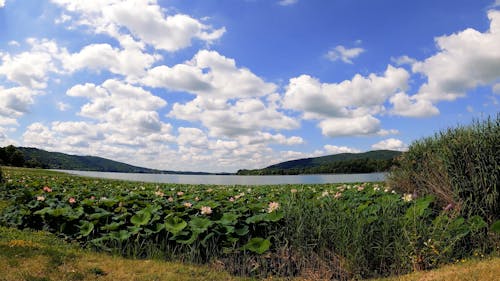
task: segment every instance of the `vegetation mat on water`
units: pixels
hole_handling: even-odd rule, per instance
[[[74,241],[91,248],[135,258],[154,258],[195,263],[211,264],[234,274],[260,277],[273,276],[300,276],[308,279],[326,279],[347,280],[406,273],[416,269],[432,268],[475,254],[488,254],[498,248],[463,247],[463,243],[484,233],[498,237],[480,216],[462,217],[452,210],[436,211],[434,195],[415,198],[408,194],[399,194],[381,184],[256,186],[223,186],[152,184],[84,178],[40,170],[4,168],[5,183],[0,190],[0,200],[5,200],[0,222],[10,227],[40,229],[55,233],[67,241]]]

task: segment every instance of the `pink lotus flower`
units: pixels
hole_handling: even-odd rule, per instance
[[[184,195],[184,192],[180,191],[176,193],[178,194],[176,195],[180,196]]]
[[[192,203],[188,202],[185,202],[184,205],[185,207],[190,208],[192,207]]]
[[[213,212],[212,211],[211,207],[207,206],[202,206],[201,209],[201,214],[204,215],[209,215]]]
[[[268,206],[267,212],[270,213],[271,213],[279,209],[280,205],[278,202],[270,202]]]
[[[44,186],[43,189],[44,192],[50,192],[48,193],[52,192],[52,189],[50,187],[46,186]]]
[[[70,197],[72,198],[69,198],[68,202],[71,204],[72,204],[76,203],[76,199],[74,197]]]
[[[167,202],[173,202],[174,201],[173,197],[169,197],[167,200],[169,201]]]
[[[45,199],[45,197],[43,196],[37,196],[37,201],[44,201]]]
[[[335,199],[337,199],[341,197],[342,195],[342,193],[341,192],[337,192],[334,196]]]

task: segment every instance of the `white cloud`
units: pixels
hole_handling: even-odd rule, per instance
[[[238,68],[234,59],[226,58],[215,51],[201,50],[190,61],[170,67],[164,65],[156,67],[148,71],[148,75],[143,81],[146,85],[154,87],[161,87],[173,90],[177,90],[186,91],[198,95],[208,96],[219,99],[225,99],[264,96],[270,94],[277,89],[275,84],[265,82],[246,68]]]
[[[40,93],[25,87],[4,88],[0,85],[0,125],[7,126],[17,125],[17,118],[18,118],[29,112],[29,108],[34,102],[34,97]]]
[[[44,39],[40,40],[29,38],[26,42],[32,46],[30,51],[23,52],[15,55],[0,53],[0,76],[3,75],[10,81],[18,84],[24,87],[32,89],[43,89],[47,87],[48,76],[49,72],[59,73],[59,68],[57,65],[57,58],[66,52],[64,49],[60,49],[55,42]]]
[[[67,103],[61,102],[57,102],[57,104],[56,104],[58,109],[61,111],[66,111],[71,108],[71,105]]]
[[[331,136],[364,135],[377,133],[380,129],[380,121],[372,115],[383,113],[386,100],[398,92],[406,89],[409,76],[408,72],[402,68],[395,68],[389,65],[383,75],[370,74],[367,78],[357,74],[350,80],[346,80],[340,83],[321,83],[318,79],[305,75],[290,79],[283,101],[283,107],[304,113],[302,118],[309,119],[320,119],[319,125],[324,135]]]
[[[407,150],[407,145],[404,144],[401,140],[393,138],[388,138],[390,139],[383,140],[379,142],[372,145],[372,149],[381,150],[392,150],[403,151]]]
[[[277,3],[282,6],[287,6],[295,4],[299,1],[297,0],[281,0]]]
[[[495,84],[492,88],[492,89],[495,94],[499,94],[500,96],[500,83]]]
[[[348,49],[341,45],[339,45],[329,51],[326,55],[327,58],[332,61],[342,60],[344,63],[353,64],[352,59],[356,58],[357,57],[366,50],[362,48],[357,47]]]
[[[15,41],[16,40],[12,40],[8,42],[8,45],[11,46],[18,47],[20,46],[19,42]]]
[[[0,8],[4,7],[5,5],[5,0],[0,0]]]
[[[439,49],[438,53],[428,58],[424,61],[415,63],[412,68],[414,72],[424,74],[427,78],[427,82],[421,86],[415,98],[435,102],[444,100],[451,101],[466,95],[467,89],[471,89],[483,85],[488,85],[497,81],[500,77],[500,50],[499,46],[500,38],[500,11],[490,10],[487,15],[490,20],[490,26],[489,30],[483,33],[470,28],[454,34],[446,36],[442,36],[435,39],[436,44]]]
[[[77,26],[88,26],[97,33],[106,34],[121,41],[125,29],[132,35],[143,42],[152,46],[157,49],[161,49],[172,52],[190,46],[193,39],[198,39],[209,43],[221,37],[225,32],[225,27],[215,29],[190,16],[182,14],[166,15],[156,0],[139,1],[135,0],[124,0],[120,1],[114,0],[92,2],[85,0],[52,0],[52,2],[66,9],[66,14],[74,15],[73,24]]]
[[[406,55],[398,57],[397,58],[391,57],[391,61],[395,63],[395,64],[399,66],[402,65],[412,65],[416,63],[417,61],[417,60]]]
[[[324,147],[326,153],[330,154],[349,153],[357,153],[361,152],[360,150],[353,148],[344,146],[326,145]]]
[[[323,120],[319,123],[323,135],[331,137],[344,136],[352,136],[369,135],[376,134],[380,129],[380,121],[372,116],[367,115],[365,116],[356,117],[336,118],[330,118]]]
[[[67,56],[64,60],[64,66],[68,71],[73,72],[79,69],[86,68],[93,70],[99,70],[103,69],[118,74],[126,76],[130,79],[135,79],[146,74],[145,70],[161,58],[161,56],[144,53],[139,46],[135,46],[131,43],[122,50],[113,47],[108,44],[90,44],[81,49],[78,53],[74,53]]]
[[[392,103],[394,107],[391,111],[392,114],[409,117],[428,117],[433,116],[439,114],[439,111],[431,102],[424,99],[418,99],[418,97],[413,96],[409,96],[404,93],[398,93],[390,98],[390,102]]]

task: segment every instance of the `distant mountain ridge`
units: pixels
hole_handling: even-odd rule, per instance
[[[318,157],[298,159],[275,164],[262,169],[248,170],[239,170],[237,174],[242,175],[262,175],[285,174],[293,175],[298,174],[310,174],[341,173],[365,173],[386,171],[394,164],[395,158],[399,156],[403,152],[388,150],[376,150],[362,153],[344,153]]]
[[[75,170],[109,172],[138,173],[190,174],[209,174],[211,173],[197,172],[188,172],[174,171],[158,170],[135,166],[120,162],[100,157],[92,156],[85,156],[73,155],[57,152],[51,152],[36,148],[28,147],[16,147],[23,155],[25,160],[26,166],[38,167],[52,169]]]

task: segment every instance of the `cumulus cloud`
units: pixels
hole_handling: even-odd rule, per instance
[[[326,55],[327,58],[332,61],[342,60],[344,63],[353,64],[352,59],[356,58],[357,57],[366,50],[362,48],[357,47],[348,49],[341,45],[339,45],[329,51]]]
[[[372,149],[381,150],[392,150],[403,151],[407,150],[407,145],[404,144],[401,140],[393,138],[388,138],[390,139],[383,140],[379,142],[372,145]]]
[[[5,5],[5,0],[0,0],[0,8],[4,7]]]
[[[17,125],[17,118],[18,118],[29,112],[29,108],[34,102],[34,97],[40,93],[25,87],[4,88],[0,85],[0,125],[7,126]]]
[[[146,69],[161,58],[160,56],[143,52],[139,46],[128,46],[124,49],[114,48],[108,44],[91,44],[84,47],[78,52],[72,54],[68,54],[63,61],[65,69],[71,72],[86,68],[92,70],[106,70],[112,73],[118,74],[126,76],[130,79],[136,79],[146,73]]]
[[[185,91],[197,95],[208,96],[219,99],[225,99],[264,96],[270,94],[277,89],[275,84],[265,82],[247,68],[238,68],[234,59],[228,58],[221,55],[215,51],[201,50],[189,61],[169,67],[164,65],[153,68],[148,71],[148,75],[143,79],[143,83],[149,86],[167,88],[167,89]]]
[[[199,20],[183,14],[166,15],[163,9],[158,5],[156,0],[139,1],[135,0],[115,0],[91,2],[84,0],[52,0],[52,2],[64,8],[68,14],[76,18],[71,22],[76,26],[88,26],[97,33],[106,34],[118,40],[123,44],[121,40],[125,30],[139,40],[154,47],[155,48],[173,52],[190,46],[193,39],[197,39],[209,43],[221,37],[225,31],[224,27],[215,29]]]
[[[0,76],[4,76],[10,81],[24,87],[32,89],[43,89],[47,87],[48,75],[51,72],[59,73],[59,68],[57,65],[57,60],[61,53],[65,53],[66,51],[58,47],[55,41],[45,39],[39,40],[31,38],[26,41],[32,47],[30,51],[23,52],[18,54],[12,55],[8,53],[0,54]]]
[[[367,78],[357,74],[350,80],[346,80],[339,83],[322,83],[317,79],[307,75],[303,75],[291,79],[283,99],[283,107],[304,113],[302,118],[309,119],[320,119],[319,125],[323,134],[331,137],[338,136],[374,134],[380,130],[380,121],[373,116],[384,111],[383,105],[388,98],[401,91],[406,89],[409,73],[402,68],[396,68],[389,65],[383,75],[370,74]]]
[[[326,152],[326,153],[330,154],[349,153],[357,153],[362,152],[358,149],[345,146],[326,145],[323,147]]]
[[[426,117],[433,116],[439,114],[439,109],[434,106],[430,101],[423,99],[419,99],[414,96],[409,96],[406,94],[401,92],[396,94],[390,98],[390,103],[393,104],[393,108],[391,111],[392,114],[409,117]]]
[[[490,26],[489,30],[482,32],[470,28],[454,34],[442,36],[435,39],[439,51],[434,55],[420,62],[413,64],[413,71],[421,74],[427,77],[427,82],[421,86],[415,98],[419,100],[427,100],[432,102],[436,102],[444,100],[449,101],[465,96],[467,90],[483,85],[488,85],[497,81],[500,77],[500,50],[499,46],[500,38],[500,11],[491,9],[488,13],[488,17],[490,21]]]
[[[417,61],[417,60],[406,55],[398,57],[397,58],[391,57],[391,61],[395,63],[397,65],[412,65],[416,63]]]

